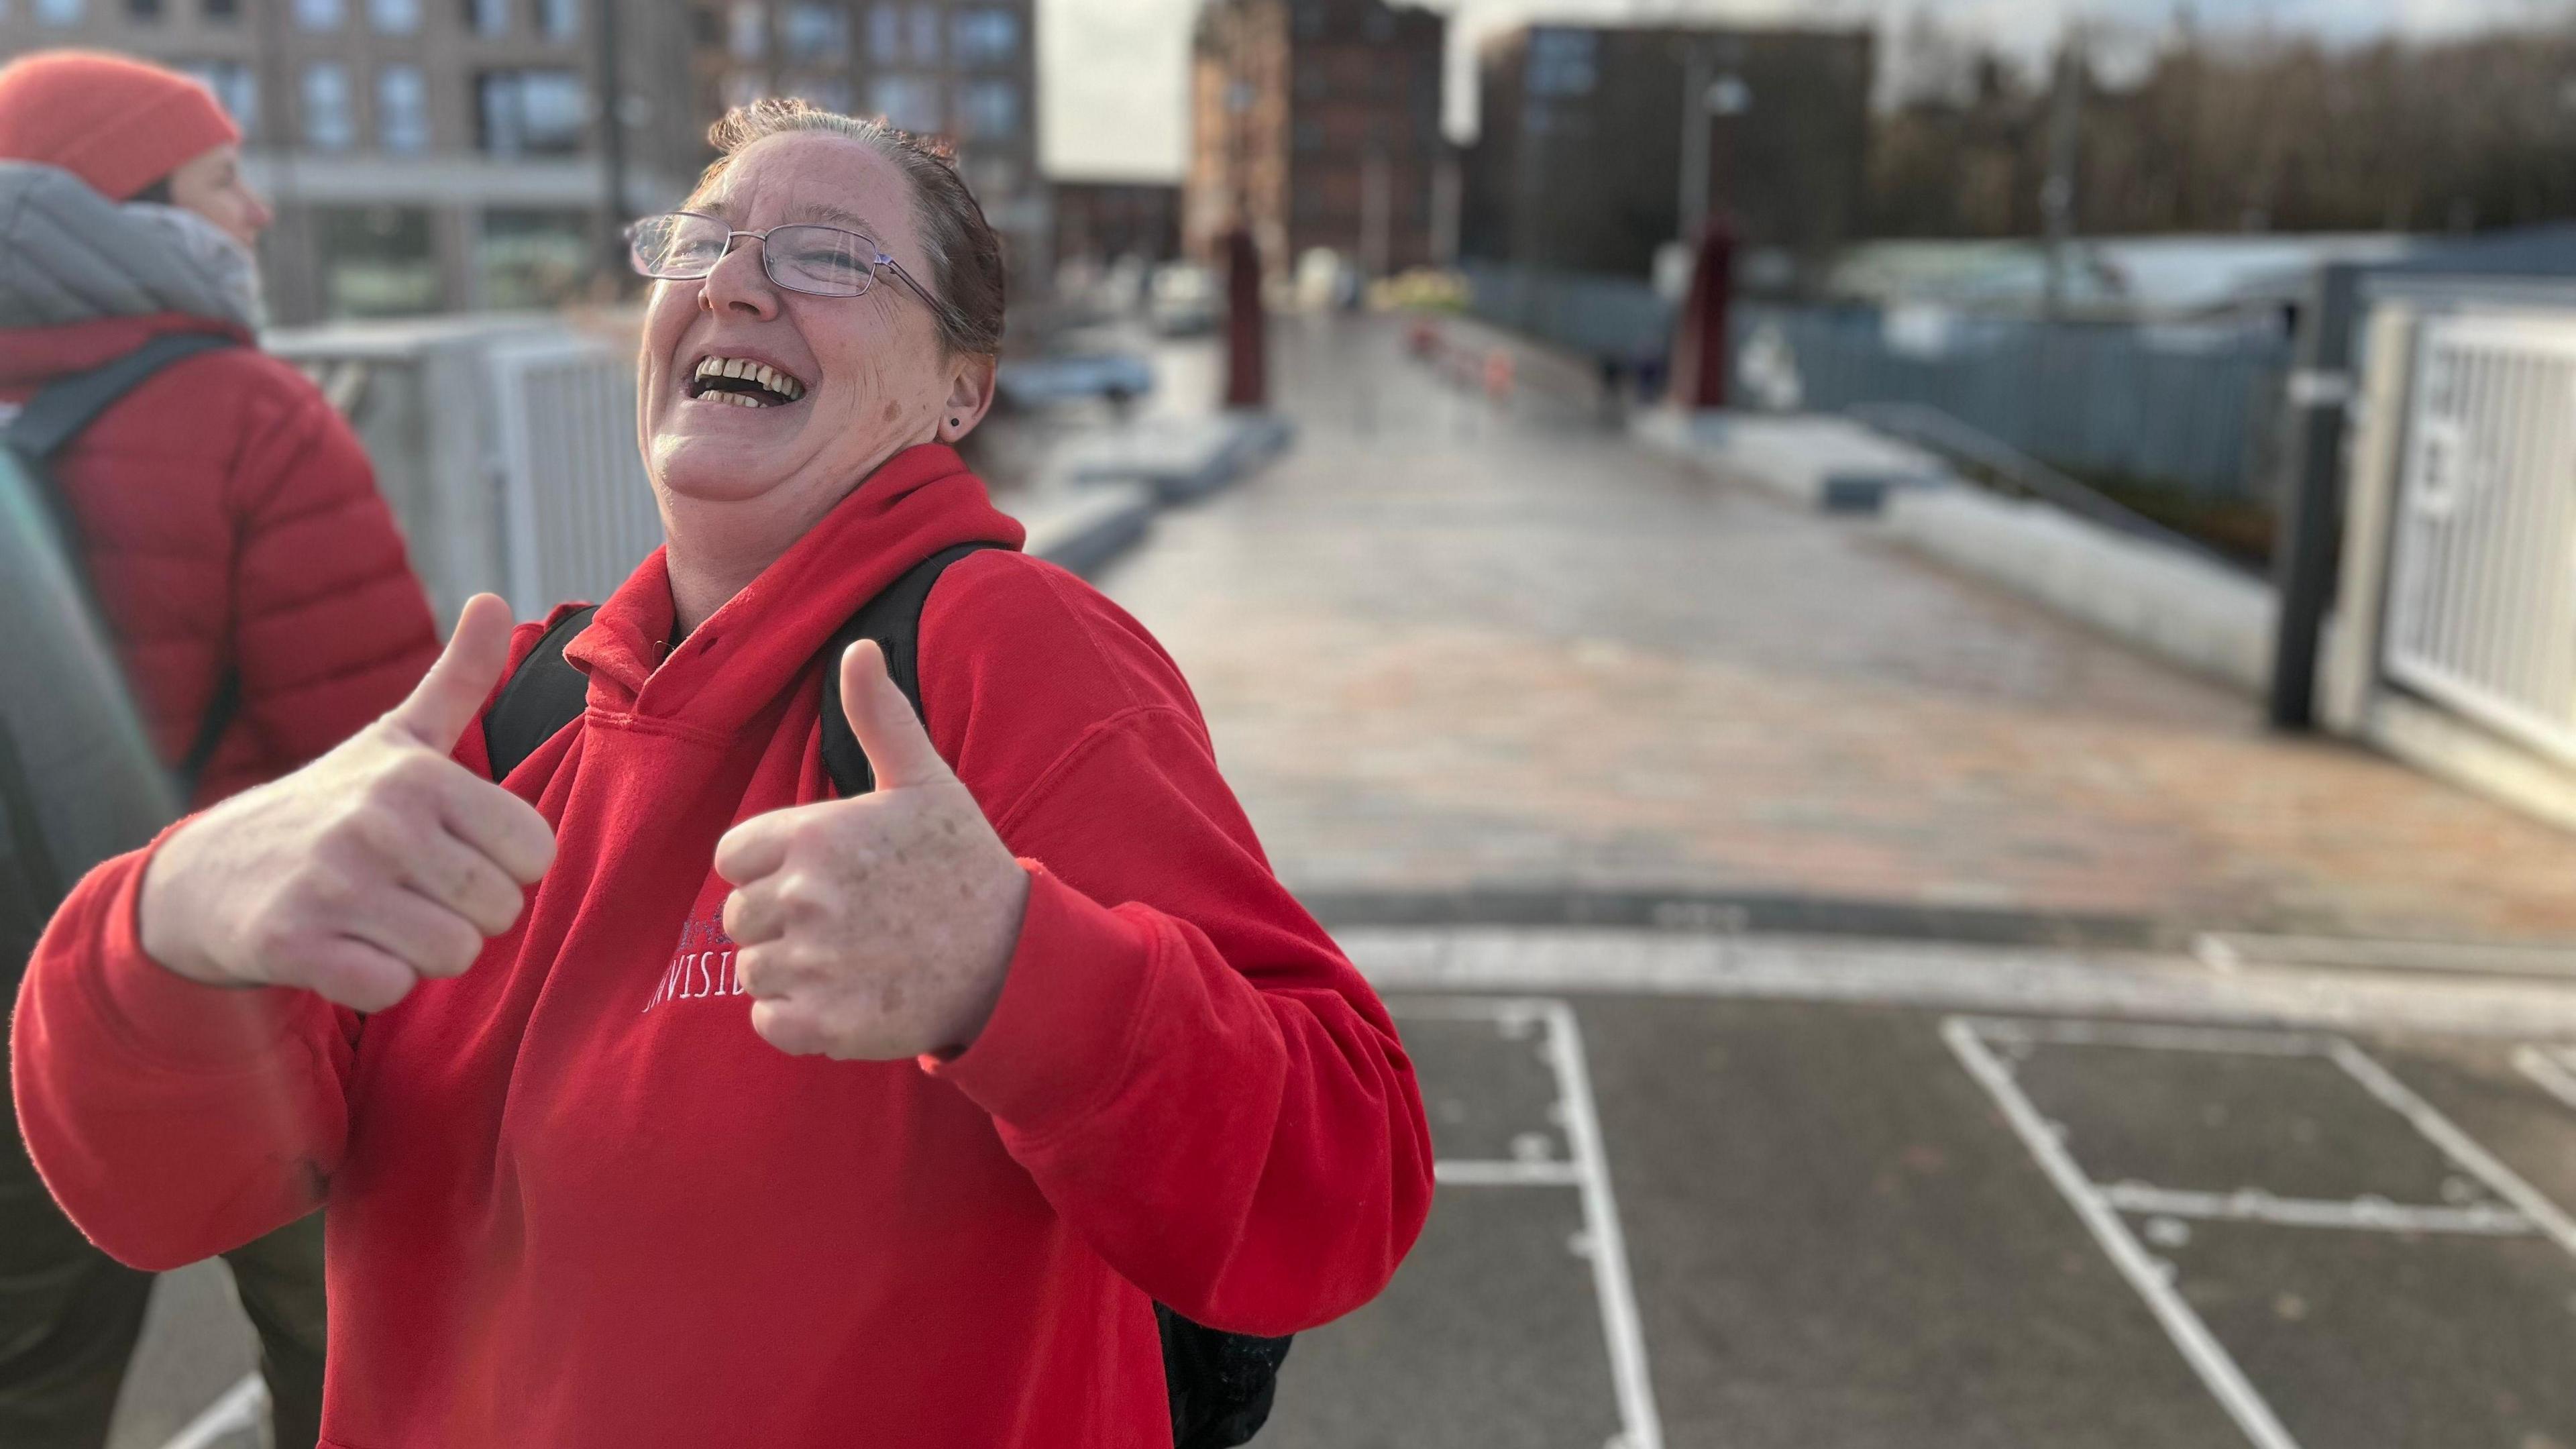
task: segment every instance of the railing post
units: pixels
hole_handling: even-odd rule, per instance
[[[2320,266],[2300,322],[2294,366],[2288,389],[2289,427],[2274,556],[2278,617],[2269,700],[2269,720],[2275,728],[2303,731],[2313,728],[2317,654],[2324,616],[2333,594],[2340,525],[2339,484],[2344,426],[2353,390],[2352,366],[2361,270],[2349,262]]]

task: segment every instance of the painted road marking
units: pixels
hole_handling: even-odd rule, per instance
[[[2551,1045],[2526,1045],[2517,1049],[2513,1057],[2514,1065],[2522,1074],[2571,1110],[2576,1110],[2576,1048]]]
[[[2296,1445],[2250,1380],[2174,1286],[2174,1266],[2153,1256],[2130,1229],[2123,1212],[2161,1219],[2225,1219],[2304,1229],[2509,1236],[2542,1233],[2576,1257],[2576,1221],[2348,1039],[2302,1032],[2232,1030],[2119,1022],[2010,1020],[1956,1016],[1943,1021],[1943,1039],[1997,1103],[2016,1133],[2248,1439],[2263,1449],[2296,1449]],[[2284,1198],[2257,1190],[2216,1193],[2091,1180],[2066,1148],[2061,1129],[2045,1117],[2020,1086],[2005,1052],[2018,1057],[2041,1045],[2100,1046],[2326,1058],[2508,1205],[2408,1205],[2368,1196],[2342,1201]],[[2570,1077],[2566,1049],[2525,1048],[2533,1061]]]
[[[269,1404],[265,1383],[256,1372],[244,1376],[166,1442],[162,1449],[209,1449],[231,1436],[244,1433],[257,1434]]]
[[[2349,1201],[2284,1198],[2253,1189],[2228,1193],[2167,1189],[2131,1182],[2099,1186],[2105,1201],[2122,1212],[2187,1219],[2256,1222],[2284,1226],[2338,1228],[2416,1233],[2451,1233],[2504,1236],[2527,1235],[2535,1231],[2532,1222],[2518,1211],[2487,1205],[2463,1207],[2423,1207],[2402,1205],[2371,1197]]]
[[[2299,1026],[2335,1030],[2402,1028],[2430,1033],[2493,1037],[2576,1036],[2576,982],[2499,976],[2435,975],[2356,969],[2213,971],[2187,955],[1706,934],[1609,928],[1361,928],[1336,933],[1338,941],[1381,993],[1623,994],[1910,1005],[1939,1010],[2154,1019],[2217,1024]]]
[[[1541,1050],[1556,1079],[1560,1120],[1573,1158],[1570,1163],[1522,1160],[1436,1162],[1435,1180],[1449,1186],[1572,1186],[1580,1189],[1584,1226],[1584,1249],[1592,1266],[1623,1433],[1604,1449],[1662,1449],[1662,1438],[1629,1265],[1578,1023],[1570,1004],[1562,1000],[1532,998],[1456,998],[1430,1003],[1407,1002],[1392,1008],[1398,1020],[1491,1020],[1508,1036],[1521,1036],[1534,1026],[1544,1031]]]
[[[1963,1064],[1997,1102],[2012,1128],[2118,1269],[2142,1297],[2182,1354],[2250,1441],[2264,1449],[2298,1449],[2295,1441],[2199,1316],[2176,1291],[2161,1261],[2150,1255],[2100,1189],[2081,1170],[2053,1128],[2019,1088],[2006,1064],[1980,1036],[1981,1023],[1955,1016],[1943,1022],[1942,1035]]]

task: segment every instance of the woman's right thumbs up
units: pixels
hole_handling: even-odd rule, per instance
[[[421,978],[460,975],[480,954],[485,940],[507,932],[554,855],[552,828],[529,804],[448,757],[506,669],[512,623],[508,605],[490,595],[469,600],[448,646],[408,699],[378,722],[305,768],[224,802],[164,838],[146,871],[139,908],[142,946],[151,958],[176,974],[211,984],[299,986],[358,1010],[379,1011],[404,997]]]

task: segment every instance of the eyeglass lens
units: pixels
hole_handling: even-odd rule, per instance
[[[776,227],[761,243],[764,268],[774,283],[791,289],[826,295],[857,295],[866,292],[874,279],[874,249],[856,234],[819,224]],[[723,258],[729,239],[729,228],[714,219],[680,214],[650,217],[632,229],[633,264],[643,275],[674,280],[704,278]]]

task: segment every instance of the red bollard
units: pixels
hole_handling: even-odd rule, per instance
[[[1685,411],[1724,407],[1729,371],[1728,326],[1732,264],[1736,239],[1731,223],[1724,217],[1711,217],[1698,239],[1688,296],[1676,330],[1671,367],[1671,399]]]
[[[1266,356],[1260,260],[1256,244],[1247,228],[1238,228],[1228,233],[1224,242],[1227,267],[1227,367],[1225,405],[1229,408],[1261,409],[1267,405]]]

